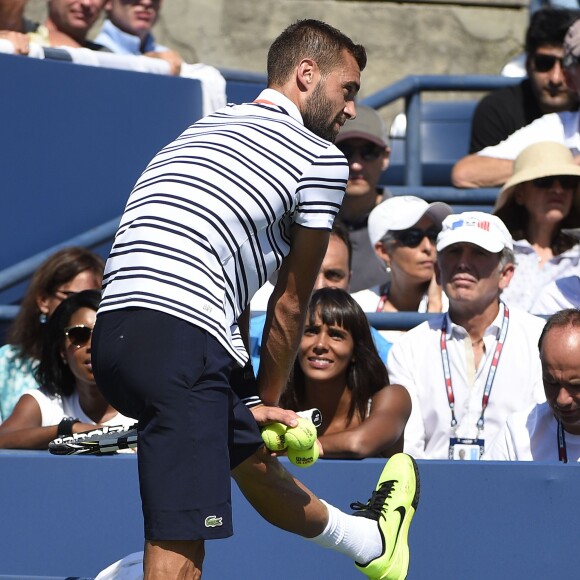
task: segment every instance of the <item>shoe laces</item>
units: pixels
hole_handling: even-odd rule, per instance
[[[373,491],[371,497],[367,503],[355,502],[351,503],[350,508],[356,512],[352,515],[364,517],[378,521],[384,510],[388,498],[390,498],[397,480],[389,480],[384,482],[380,485],[378,490]]]

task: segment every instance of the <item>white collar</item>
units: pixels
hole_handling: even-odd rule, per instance
[[[262,91],[256,100],[268,101],[284,109],[289,115],[302,124],[303,124],[303,118],[296,104],[283,94],[275,89],[267,88]]]

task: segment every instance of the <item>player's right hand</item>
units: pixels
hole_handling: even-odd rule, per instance
[[[290,427],[294,427],[298,424],[297,420],[299,416],[294,411],[280,408],[280,407],[261,405],[257,405],[250,409],[252,412],[257,423],[261,427],[271,423],[278,422]]]

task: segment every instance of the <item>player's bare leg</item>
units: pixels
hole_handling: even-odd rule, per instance
[[[322,533],[328,520],[328,514],[326,506],[309,490],[289,473],[276,458],[271,456],[265,448],[261,448],[232,471],[232,475],[245,497],[250,503],[267,521],[280,528],[307,538],[312,538]]]
[[[146,541],[144,555],[144,580],[197,580],[201,579],[203,561],[205,552],[203,540],[193,540],[191,541]]]

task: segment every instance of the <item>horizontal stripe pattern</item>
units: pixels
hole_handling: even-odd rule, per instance
[[[305,129],[300,120],[280,106],[253,103],[229,106],[195,123],[155,156],[137,182],[128,200],[105,270],[103,297],[100,312],[131,307],[151,308],[182,318],[206,330],[216,337],[241,365],[247,358],[236,322],[253,295],[278,268],[289,251],[291,224],[296,223],[304,227],[330,229],[341,204],[348,176],[348,167],[343,156],[336,147]]]

